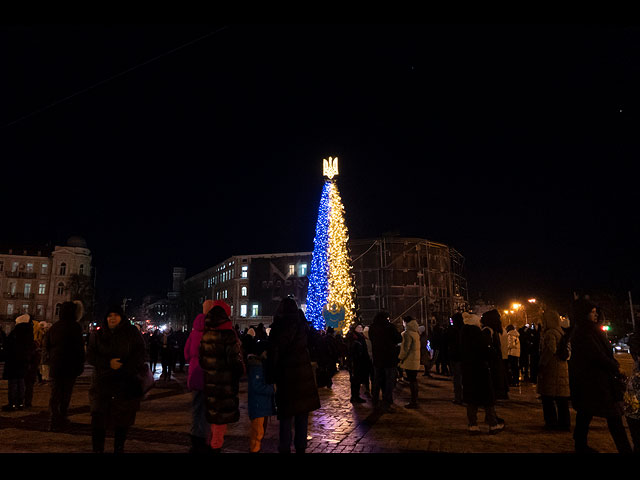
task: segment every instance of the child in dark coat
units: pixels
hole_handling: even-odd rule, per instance
[[[268,425],[269,417],[276,414],[275,401],[275,391],[273,385],[267,384],[265,380],[264,366],[266,359],[266,354],[267,342],[264,340],[259,340],[252,346],[252,350],[248,353],[247,362],[248,390],[248,414],[251,421],[250,436],[250,453],[259,453],[261,448],[261,443]]]

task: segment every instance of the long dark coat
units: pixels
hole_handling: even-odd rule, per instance
[[[607,417],[620,415],[620,411],[616,404],[613,391],[613,380],[619,369],[619,364],[614,358],[612,350],[607,339],[597,323],[584,321],[577,324],[571,337],[571,357],[569,361],[569,378],[572,406],[576,411],[586,413],[598,417]]]
[[[133,425],[143,395],[140,382],[137,377],[144,364],[145,354],[145,347],[143,338],[139,330],[123,316],[119,325],[112,330],[108,326],[106,321],[91,335],[87,349],[87,360],[94,368],[91,386],[89,392],[91,411],[92,415],[104,415],[107,423],[105,427],[111,424],[116,427],[128,427]],[[123,365],[117,370],[111,369],[110,362],[112,358],[119,358]]]
[[[279,419],[307,413],[320,408],[320,401],[311,363],[308,347],[308,324],[301,318],[297,311],[288,313],[276,314],[269,336],[269,343],[266,368],[266,382],[276,386],[276,401],[277,415]]]
[[[240,341],[230,321],[222,307],[216,306],[211,309],[205,320],[205,327],[200,344],[199,362],[204,374],[204,392],[206,400],[206,419],[211,424],[220,425],[238,422],[240,416],[239,405],[239,381],[244,371]]]
[[[353,332],[353,336],[350,342],[349,341],[348,361],[349,370],[352,377],[355,381],[363,383],[367,382],[372,368],[371,360],[368,353],[365,336],[361,333]]]
[[[397,368],[399,351],[398,344],[402,342],[402,336],[395,326],[388,321],[386,317],[377,315],[373,321],[369,328],[369,337],[372,344],[372,359],[374,367],[383,368]]]
[[[499,334],[489,327],[483,327],[483,332],[491,346],[491,354],[489,360],[489,365],[492,381],[492,386],[496,399],[508,399],[508,385],[505,364],[502,357],[502,352],[500,336]]]
[[[492,346],[490,340],[481,330],[477,325],[466,324],[462,327],[461,336],[460,348],[462,367],[463,402],[475,405],[489,406],[495,404],[495,399],[490,368],[490,361],[495,354],[492,350]]]
[[[23,322],[16,325],[7,338],[5,346],[5,364],[3,374],[3,379],[16,379],[25,378],[29,366],[36,353],[36,346],[33,336],[33,324],[29,322]]]
[[[46,350],[51,378],[74,378],[80,376],[84,370],[85,354],[84,341],[82,327],[76,320],[74,316],[62,316],[56,323],[54,323],[45,335],[44,346]]]

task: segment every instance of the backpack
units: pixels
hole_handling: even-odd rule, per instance
[[[570,333],[564,333],[558,343],[555,355],[559,359],[563,361],[567,361],[571,356],[571,352]]]

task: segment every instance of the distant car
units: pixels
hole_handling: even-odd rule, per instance
[[[612,343],[612,345],[614,353],[630,353],[630,350],[628,344],[629,337],[627,336],[626,336]]]

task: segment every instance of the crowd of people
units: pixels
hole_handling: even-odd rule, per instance
[[[86,361],[94,368],[89,393],[93,452],[104,453],[107,430],[113,429],[114,453],[123,453],[127,435],[146,392],[144,376],[155,371],[158,360],[162,363],[162,378],[169,381],[177,363],[182,370],[188,365],[187,387],[191,393],[191,453],[221,453],[228,426],[240,420],[239,381],[247,375],[249,427],[248,451],[258,453],[270,419],[275,416],[279,424],[279,453],[306,452],[309,413],[320,408],[319,388],[332,388],[332,379],[341,368],[349,372],[351,404],[366,403],[362,395],[369,397],[374,408],[385,414],[396,411],[393,396],[398,381],[408,384],[411,398],[405,409],[418,409],[419,373],[453,377],[453,403],[465,406],[469,434],[479,434],[478,410],[483,408],[490,433],[500,433],[506,426],[496,409],[497,402],[509,400],[509,390],[525,382],[534,383],[541,402],[544,429],[561,432],[571,432],[570,404],[577,414],[573,434],[576,452],[593,452],[587,441],[592,417],[604,417],[619,453],[638,452],[640,416],[639,332],[633,334],[629,343],[636,370],[630,379],[625,378],[600,327],[603,312],[586,298],[574,301],[570,326],[556,311],[546,308],[539,324],[516,329],[512,324],[504,328],[498,310],[490,310],[480,316],[466,311],[454,314],[446,328],[437,326],[429,332],[409,315],[402,319],[402,331],[395,326],[387,312],[378,312],[368,327],[356,321],[344,336],[330,327],[317,331],[292,298],[283,299],[268,328],[261,324],[241,331],[231,323],[229,305],[222,301],[205,301],[188,334],[169,330],[141,334],[118,306],[112,307],[86,343],[79,321],[84,314],[81,302],[66,302],[61,305],[59,321],[52,325],[32,321],[28,315],[20,316],[5,343],[4,377],[8,382],[8,404],[1,408],[6,412],[30,407],[36,380],[52,382],[49,404],[51,432],[63,431],[69,423],[68,410],[76,379],[83,373]],[[629,441],[623,422],[625,416],[633,444]]]

